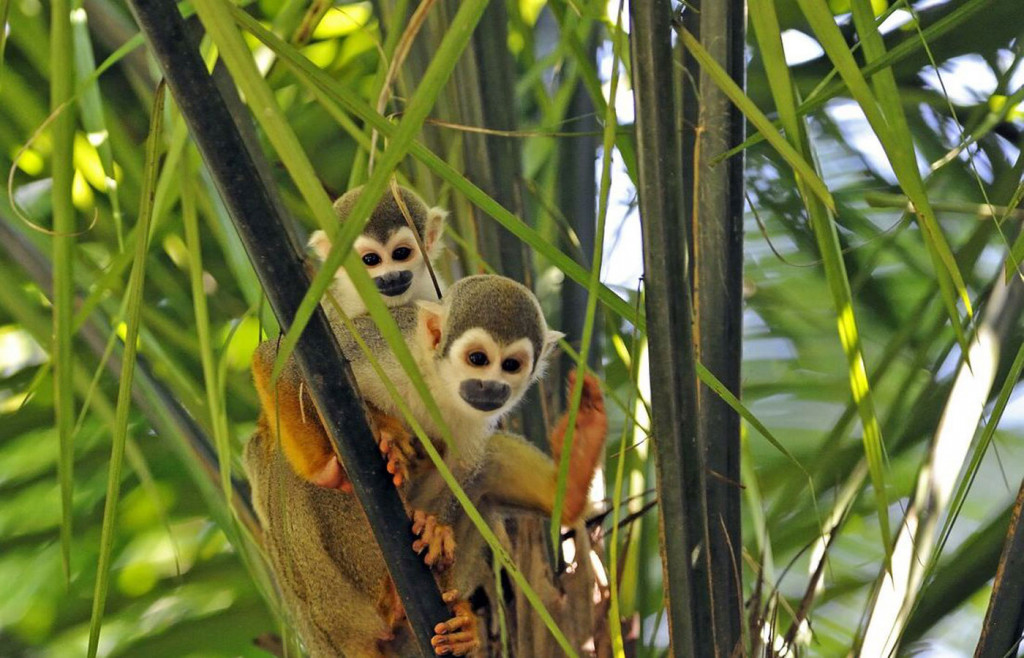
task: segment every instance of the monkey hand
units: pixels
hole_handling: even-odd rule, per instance
[[[387,470],[392,475],[395,486],[399,487],[409,480],[411,463],[416,459],[416,452],[412,435],[399,420],[381,411],[372,405],[368,405],[368,411],[380,451],[387,461]]]
[[[463,599],[458,599],[458,590],[448,590],[441,595],[453,612],[453,618],[447,621],[437,624],[434,629],[435,635],[430,639],[436,655],[449,655],[460,656],[467,655],[480,645],[477,630],[477,620],[468,602]]]
[[[352,485],[348,478],[345,470],[337,456],[331,453],[324,465],[315,470],[310,473],[310,481],[319,486],[327,488],[336,489],[346,493],[352,493]]]
[[[413,523],[412,532],[419,537],[413,543],[412,549],[417,553],[422,553],[425,549],[424,563],[438,571],[443,571],[450,567],[454,562],[456,544],[452,527],[438,522],[437,517],[426,513],[421,510],[415,510],[412,517]]]
[[[599,381],[594,375],[586,373],[583,380],[581,401],[576,418],[571,444],[569,477],[562,517],[563,522],[573,522],[582,514],[587,502],[587,493],[597,465],[603,452],[608,426],[608,422]],[[564,413],[549,436],[554,462],[559,463],[568,424],[568,413]],[[568,377],[568,386],[570,394],[576,383],[577,372],[573,370]]]

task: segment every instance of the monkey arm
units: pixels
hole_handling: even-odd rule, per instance
[[[512,434],[498,433],[490,438],[487,459],[483,472],[485,496],[497,503],[517,506],[552,514],[557,487],[558,463],[561,454],[563,437],[568,425],[568,414],[564,413],[559,419],[549,437],[554,460],[521,437]],[[607,431],[607,419],[599,383],[593,375],[585,375],[582,398],[575,425],[565,499],[562,512],[562,522],[574,523],[585,511],[589,487],[604,448]],[[569,375],[569,388],[573,386],[575,375],[575,371]]]
[[[302,377],[294,360],[289,358],[275,387],[271,386],[270,378],[277,355],[277,341],[265,341],[258,346],[253,358],[252,371],[262,410],[261,421],[277,441],[296,474],[308,481],[321,486],[351,491],[351,486],[328,437],[314,403],[303,383]],[[410,465],[415,459],[415,450],[412,436],[401,422],[368,403],[367,410],[371,425],[381,450],[387,460],[388,471],[394,476],[396,486],[400,486],[409,476]]]
[[[309,395],[294,359],[288,360],[275,386],[271,386],[271,375],[278,350],[276,340],[268,340],[259,345],[253,357],[252,371],[262,410],[261,421],[280,445],[283,453],[296,474],[308,481],[318,485],[350,491],[351,485],[335,454],[312,399]]]

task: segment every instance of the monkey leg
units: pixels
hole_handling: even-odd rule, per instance
[[[276,438],[289,463],[297,475],[308,481],[323,487],[351,491],[351,485],[326,433],[312,399],[309,395],[293,357],[287,361],[275,386],[271,386],[271,376],[277,355],[277,341],[272,340],[261,343],[254,354],[252,367],[254,379],[263,412],[263,418],[266,426]]]
[[[468,654],[480,646],[477,625],[477,619],[467,600],[459,599],[457,590],[447,590],[442,596],[445,602],[448,603],[453,613],[452,619],[435,625],[435,634],[431,640],[436,655],[447,655],[462,656]]]
[[[497,433],[489,439],[488,453],[483,471],[485,495],[493,502],[522,507],[552,515],[557,488],[558,466],[569,416],[565,413],[559,419],[549,437],[554,460],[521,437],[511,434]],[[585,375],[582,396],[571,439],[570,463],[565,496],[561,517],[563,523],[574,523],[586,509],[589,486],[603,451],[607,432],[607,418],[598,380],[591,375]],[[570,391],[575,379],[575,371],[569,374]]]
[[[413,510],[413,533],[418,537],[413,543],[412,549],[418,554],[425,550],[424,561],[427,565],[438,571],[443,571],[449,568],[454,563],[456,543],[452,526],[438,522],[437,517],[420,510]]]

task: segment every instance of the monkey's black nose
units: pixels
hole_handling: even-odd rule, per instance
[[[410,287],[413,276],[412,272],[408,270],[401,270],[403,271],[391,272],[374,278],[375,285],[381,293],[387,296],[397,296],[402,294]]]
[[[506,383],[492,380],[466,379],[460,383],[460,396],[470,405],[476,409],[485,412],[494,411],[502,407],[511,395],[511,387]]]

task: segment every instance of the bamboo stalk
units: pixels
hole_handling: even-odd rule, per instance
[[[709,583],[691,570],[692,560],[707,562],[707,535],[704,475],[704,453],[697,431],[697,383],[693,345],[687,235],[683,222],[681,178],[681,154],[676,134],[670,34],[671,7],[667,0],[630,3],[632,69],[634,88],[638,166],[638,190],[644,250],[647,328],[651,353],[652,417],[656,462],[668,626],[675,656],[715,656],[712,627],[699,628],[698,611],[710,611]]]
[[[688,157],[684,151],[684,169],[694,173],[692,217],[693,281],[697,358],[731,391],[739,397],[742,326],[743,153],[713,167],[713,160],[744,140],[744,121],[741,114],[705,71],[698,70],[699,96],[686,98],[691,105],[698,104],[694,152]],[[699,429],[706,452],[708,469],[717,475],[707,479],[710,580],[712,590],[713,636],[721,655],[731,655],[742,638],[741,614],[743,607],[740,584],[742,580],[740,493],[740,416],[707,387],[698,388]],[[709,54],[718,61],[742,89],[744,81],[745,9],[743,0],[702,2],[699,6],[700,40]]]
[[[299,250],[285,226],[288,219],[273,200],[255,162],[263,156],[246,148],[240,130],[187,35],[176,5],[169,0],[133,0],[130,5],[161,67],[195,141],[227,207],[283,329],[289,328],[310,282]],[[449,617],[429,569],[410,548],[413,538],[405,510],[374,445],[373,438],[349,368],[321,308],[317,307],[298,343],[295,356],[334,445],[340,453],[356,494],[368,517],[406,611],[407,617],[422,650],[428,651],[434,626]]]
[[[597,209],[597,186],[594,173],[599,141],[596,135],[599,128],[595,107],[581,79],[576,86],[566,115],[573,120],[572,127],[575,131],[594,134],[574,139],[560,140],[558,159],[561,183],[558,187],[557,198],[559,207],[578,240],[578,250],[583,254],[593,253],[595,240]],[[588,293],[585,287],[567,278],[562,285],[560,330],[566,333],[566,340],[571,344],[581,346],[582,334]],[[588,367],[600,368],[599,333],[593,337]],[[560,358],[559,369],[562,376],[575,366],[575,359],[565,352]],[[586,53],[592,66],[596,66],[596,32],[586,43]],[[561,386],[558,396],[563,407],[567,402],[567,391]],[[563,251],[572,255],[574,245],[563,242]]]

